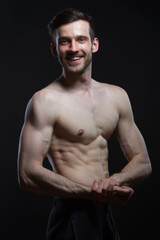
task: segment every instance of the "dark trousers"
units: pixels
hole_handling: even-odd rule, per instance
[[[97,207],[93,202],[89,200],[75,199],[68,199],[56,198],[54,201],[53,208],[50,215],[47,230],[46,239],[49,240],[120,240],[118,232],[112,216],[110,205],[107,204],[103,204]]]

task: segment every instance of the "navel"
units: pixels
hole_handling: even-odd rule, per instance
[[[83,134],[84,132],[83,128],[82,130],[81,128],[78,132],[78,134],[79,136]]]

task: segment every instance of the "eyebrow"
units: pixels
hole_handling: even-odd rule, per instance
[[[67,36],[63,35],[65,36],[61,36],[57,39],[59,40],[64,39],[71,39],[73,37]],[[83,38],[88,39],[89,37],[85,35],[78,35],[74,37],[77,38]]]

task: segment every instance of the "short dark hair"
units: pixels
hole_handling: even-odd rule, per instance
[[[89,23],[90,29],[90,34],[91,40],[92,42],[95,37],[95,27],[93,19],[91,16],[79,10],[71,8],[67,8],[57,13],[54,17],[50,22],[48,25],[49,35],[52,37],[54,37],[56,29],[61,26],[65,24],[71,23],[75,21],[82,20],[87,21]]]

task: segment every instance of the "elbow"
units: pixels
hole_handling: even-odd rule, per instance
[[[27,190],[29,186],[29,182],[26,178],[22,177],[19,177],[19,181],[18,179],[20,189],[23,190]]]
[[[39,178],[36,176],[38,176],[37,171],[37,166],[36,168],[32,166],[28,167],[30,168],[23,168],[19,169],[18,180],[19,186],[21,190],[24,190],[34,192],[36,191],[38,186],[39,186],[38,181]],[[39,169],[38,170],[39,172]]]
[[[32,182],[30,178],[28,177],[30,176],[26,176],[28,175],[24,173],[22,174],[23,173],[19,174],[18,179],[19,186],[21,190],[30,190],[31,186],[32,186]]]
[[[152,166],[150,160],[151,159],[148,159],[145,169],[145,178],[148,178],[152,173]]]

